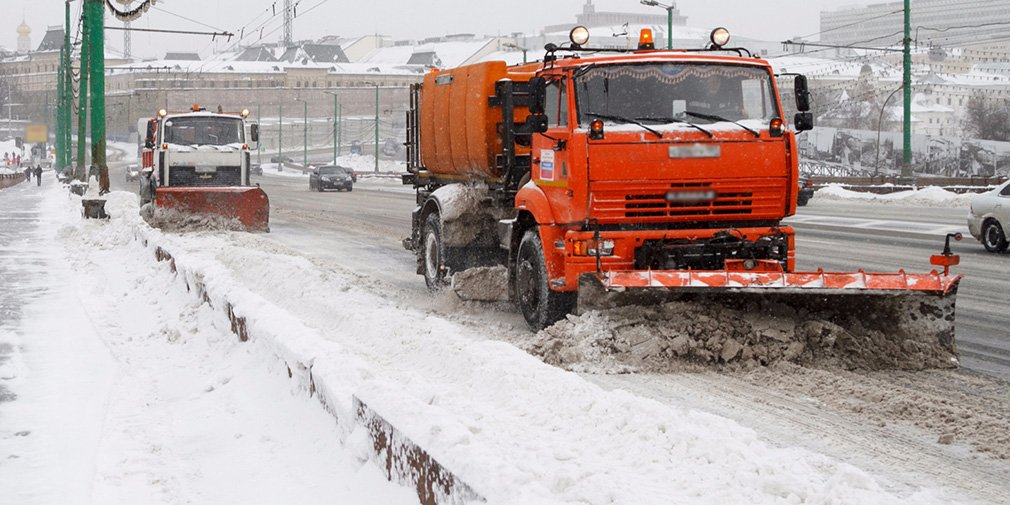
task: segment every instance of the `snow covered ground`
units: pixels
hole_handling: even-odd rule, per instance
[[[853,191],[845,189],[840,185],[829,185],[819,189],[815,192],[814,199],[846,200],[877,204],[928,207],[961,208],[967,209],[970,205],[970,201],[977,193],[958,194],[938,187],[925,187],[920,189],[900,191],[892,193],[880,194]]]
[[[20,293],[13,304],[27,304],[0,323],[0,364],[0,383],[9,392],[0,406],[0,501],[13,504],[354,503],[416,504],[412,491],[387,483],[383,471],[348,449],[333,418],[288,380],[283,365],[259,343],[238,344],[224,315],[187,293],[185,283],[136,239],[137,223],[119,217],[110,223],[80,220],[80,202],[50,180],[41,188],[24,184],[0,193],[0,208],[8,221],[0,230],[0,259],[13,270],[3,272],[4,291]],[[135,195],[114,193],[108,208],[118,215],[137,215]]]
[[[314,263],[268,237],[241,233],[168,234],[150,228],[138,218],[136,195],[112,192],[107,209],[113,218],[107,222],[81,221],[79,201],[48,180],[36,201],[37,217],[24,219],[29,234],[0,228],[9,237],[0,251],[10,259],[36,258],[12,278],[37,298],[14,323],[0,327],[0,341],[14,350],[0,366],[0,377],[18,399],[0,404],[0,496],[16,496],[15,503],[412,503],[414,491],[383,482],[385,461],[372,453],[366,431],[355,420],[355,400],[364,402],[491,504],[723,503],[927,504],[969,500],[946,488],[898,486],[843,460],[803,448],[773,445],[753,429],[688,404],[662,403],[619,389],[608,391],[575,374],[551,366],[494,337],[495,325],[469,325],[406,305],[393,294],[376,291],[352,269]],[[250,340],[241,344],[231,331],[239,317]],[[2,195],[0,205],[20,205],[32,199]],[[157,248],[171,255],[171,261],[154,261]]]

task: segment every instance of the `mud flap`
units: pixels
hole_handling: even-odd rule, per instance
[[[265,192],[258,187],[159,187],[156,191],[156,207],[170,209],[186,213],[219,216],[226,219],[236,219],[246,231],[269,232],[269,200]]]
[[[841,328],[833,333],[844,335],[847,360],[860,368],[948,368],[956,366],[958,353],[955,341],[955,300],[960,276],[942,276],[934,271],[928,274],[884,273],[796,273],[684,272],[679,271],[651,272],[634,271],[584,275],[579,278],[578,313],[632,305],[655,305],[670,302],[684,302],[685,310],[716,314],[723,308],[762,318],[792,319],[796,329],[793,339],[820,338],[810,332],[825,332],[826,327]]]

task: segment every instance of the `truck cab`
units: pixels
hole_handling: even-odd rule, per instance
[[[799,154],[794,131],[813,127],[804,78],[797,78],[797,114],[792,131],[786,124],[774,73],[769,63],[739,49],[724,49],[715,30],[709,50],[655,51],[649,32],[637,51],[586,48],[588,33],[577,27],[567,48],[549,45],[543,62],[506,69],[503,76],[487,69],[463,67],[426,76],[419,108],[420,155],[412,158],[408,134],[408,161],[416,159],[408,179],[419,189],[415,225],[420,271],[430,283],[433,252],[423,233],[433,211],[446,216],[444,200],[455,203],[460,198],[440,198],[440,189],[463,180],[488,185],[487,204],[463,213],[468,219],[440,219],[441,236],[461,236],[446,230],[458,222],[480,227],[481,215],[496,219],[492,234],[507,257],[498,260],[509,268],[510,292],[533,329],[546,326],[571,309],[582,277],[607,272],[722,271],[732,268],[794,270],[794,230],[780,221],[796,211]],[[489,79],[484,73],[496,75],[485,112],[466,102],[467,93]],[[484,166],[474,152],[474,146],[487,146],[494,154]],[[470,154],[461,157],[459,144],[464,144]]]

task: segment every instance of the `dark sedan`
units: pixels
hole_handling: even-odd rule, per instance
[[[814,195],[815,190],[809,177],[802,175],[799,178],[799,190],[797,198],[797,206],[805,206]]]
[[[352,191],[353,185],[353,171],[349,168],[337,166],[323,166],[311,172],[309,178],[309,186],[310,190],[314,189],[321,192],[327,189],[343,189],[348,191]]]

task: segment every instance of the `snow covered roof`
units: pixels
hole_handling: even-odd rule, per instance
[[[64,44],[65,34],[62,27],[58,26],[59,27],[50,27],[44,37],[37,50],[38,52],[47,51],[57,51],[61,50]]]
[[[398,65],[414,64],[436,66],[446,68],[460,66],[470,61],[479,55],[481,51],[496,42],[496,38],[483,38],[485,39],[454,41],[436,42],[413,46],[399,46],[379,48],[374,50],[359,62],[364,63],[374,63]]]
[[[278,59],[285,62],[291,63],[301,61],[306,61],[318,63],[347,63],[349,61],[340,46],[329,44],[319,44],[303,43],[298,46],[288,48]]]
[[[119,66],[109,66],[111,70],[130,72],[156,71],[167,69],[171,72],[257,74],[283,73],[290,69],[309,69],[324,70],[331,74],[356,74],[415,75],[424,70],[420,67],[416,69],[397,65],[354,63],[332,63],[298,62],[293,63],[270,61],[242,61],[235,59],[218,58],[201,61],[181,60],[156,60],[146,61],[141,64],[131,64]]]

